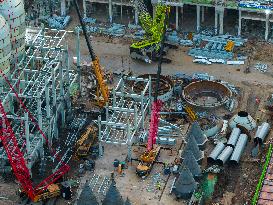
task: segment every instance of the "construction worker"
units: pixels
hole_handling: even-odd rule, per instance
[[[158,181],[156,185],[157,189],[160,190],[161,190],[161,183]]]
[[[122,164],[119,164],[118,168],[118,172],[121,176],[122,174]]]
[[[257,124],[258,123],[260,122],[260,118],[258,116],[256,119]]]

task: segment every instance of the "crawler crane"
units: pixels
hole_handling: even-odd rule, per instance
[[[58,195],[56,191],[50,192],[50,186],[53,186],[55,182],[64,176],[69,170],[70,166],[62,162],[62,166],[56,171],[37,185],[34,188],[31,178],[29,170],[27,166],[26,160],[20,146],[14,133],[10,122],[5,111],[1,99],[0,102],[0,113],[2,117],[0,121],[1,125],[6,125],[4,126],[0,126],[0,138],[7,155],[8,159],[10,163],[14,174],[20,185],[22,190],[31,200],[35,202]],[[39,126],[35,119],[19,97],[16,91],[9,81],[5,74],[0,70],[0,73],[2,77],[7,83],[15,95],[15,96],[23,110],[29,115],[31,121],[37,128],[39,132],[42,136],[50,149],[52,155],[56,153],[54,149],[50,146],[48,140],[46,136]],[[59,155],[56,155],[59,162],[60,160]]]
[[[138,176],[142,177],[146,177],[150,172],[159,155],[161,147],[159,146],[154,146],[156,143],[156,139],[158,134],[159,118],[160,117],[159,113],[163,104],[161,100],[158,99],[158,94],[159,86],[161,71],[162,59],[164,48],[165,36],[167,24],[168,16],[168,11],[166,11],[165,16],[166,14],[166,18],[164,20],[163,33],[161,41],[160,52],[158,67],[156,85],[156,87],[154,99],[152,106],[151,120],[150,123],[149,133],[147,145],[147,149],[140,157],[139,163],[136,169],[136,172]]]
[[[90,55],[92,62],[92,66],[98,85],[96,93],[97,98],[97,102],[98,106],[102,108],[108,102],[109,98],[109,91],[108,87],[105,82],[103,73],[98,56],[96,56],[92,48],[89,37],[87,35],[86,27],[83,21],[79,8],[77,1],[78,0],[73,0],[75,5],[75,6],[78,16],[83,32],[86,42]]]
[[[160,51],[162,44],[161,45],[162,36],[165,35],[164,30],[164,22],[170,12],[170,6],[162,5],[156,5],[155,18],[152,18],[142,0],[137,0],[136,5],[139,11],[139,20],[141,26],[145,32],[144,40],[134,43],[130,47],[130,54],[132,58],[141,60],[147,63],[151,63],[153,61],[159,61],[160,58],[162,62],[170,63],[170,60],[166,58],[160,57]],[[161,55],[165,55],[167,47],[164,47]],[[164,42],[165,46],[167,44]]]

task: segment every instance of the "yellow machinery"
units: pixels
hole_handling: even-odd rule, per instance
[[[136,170],[137,175],[141,177],[146,177],[150,172],[153,166],[153,165],[157,159],[159,155],[161,147],[159,145],[158,147],[154,147],[151,151],[145,151],[140,157],[140,162],[137,167]]]
[[[52,198],[59,196],[60,196],[60,188],[58,184],[52,184],[47,187],[47,188],[42,194],[35,196],[34,202],[42,201],[47,199]]]
[[[80,12],[78,4],[76,0],[74,0],[75,7],[78,15],[79,19],[87,45],[92,61],[92,67],[94,70],[94,74],[95,74],[98,85],[97,90],[97,101],[99,106],[102,107],[108,102],[109,98],[109,90],[107,85],[105,84],[104,79],[104,75],[100,64],[99,59],[95,54],[91,46],[91,45],[88,35],[87,37],[87,33],[86,28],[81,15]]]
[[[235,45],[235,42],[230,40],[228,41],[227,42],[227,43],[225,47],[225,49],[227,52],[231,52],[233,49]]]
[[[102,107],[108,102],[109,98],[109,90],[107,85],[105,84],[104,77],[98,57],[95,57],[95,60],[92,61],[94,72],[98,83],[97,92],[97,101],[99,106]]]
[[[187,106],[185,106],[185,110],[189,116],[192,121],[196,121],[197,120],[197,116],[191,107]]]
[[[138,7],[140,11],[139,16],[140,23],[142,27],[145,32],[145,36],[144,40],[134,43],[130,46],[130,54],[132,58],[137,59],[144,61],[148,63],[159,60],[160,44],[162,38],[164,27],[164,22],[167,17],[168,19],[168,16],[170,12],[170,6],[162,5],[157,5],[156,8],[155,16],[154,20],[149,13],[141,0],[137,0],[137,7]],[[170,62],[170,60],[165,58],[162,58],[163,62]]]
[[[37,202],[45,200],[52,198],[57,197],[61,195],[60,185],[58,184],[52,184],[48,186],[41,194],[35,195],[34,200],[33,198],[33,202]],[[26,192],[20,188],[19,191],[20,196],[23,197],[21,196],[26,196]]]
[[[94,145],[94,144],[96,140],[96,128],[90,125],[78,141],[77,140],[76,147],[77,147],[76,151],[76,155],[79,157],[86,157],[88,154],[92,145]]]

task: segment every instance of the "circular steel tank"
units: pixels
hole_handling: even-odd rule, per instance
[[[7,22],[3,16],[1,14],[0,17],[0,69],[6,74],[8,74],[10,69],[10,65],[11,49],[11,43],[10,39],[9,26]],[[3,84],[2,79],[0,81],[0,86]]]
[[[217,108],[223,105],[228,102],[232,95],[232,93],[228,87],[227,87],[223,84],[219,82],[202,80],[203,81],[199,81],[193,82],[186,86],[182,92],[182,95],[186,102],[192,106],[196,108],[206,109],[210,109]]]
[[[19,62],[23,55],[25,51],[25,35],[26,29],[25,18],[24,1],[22,0],[4,0],[0,1],[0,13],[6,20],[8,22],[10,31],[9,31],[11,43],[11,64],[15,64]]]

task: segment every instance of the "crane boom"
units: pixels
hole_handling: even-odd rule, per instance
[[[161,69],[162,59],[164,47],[165,37],[168,18],[167,19],[168,14],[166,12],[166,17],[164,20],[163,34],[161,40],[160,55],[159,59],[157,75],[156,84],[156,90],[153,103],[152,106],[152,110],[150,124],[148,140],[147,145],[147,149],[140,157],[140,162],[137,167],[136,169],[136,173],[141,177],[146,177],[150,172],[155,162],[159,155],[161,147],[160,146],[156,147],[153,147],[154,144],[156,144],[156,139],[158,134],[159,118],[160,114],[159,113],[161,108],[163,104],[162,101],[157,98],[158,96],[159,83],[160,79]]]
[[[67,164],[63,163],[61,167],[55,172],[45,179],[39,184],[35,188],[33,187],[29,171],[23,154],[20,149],[15,135],[12,129],[12,127],[8,119],[1,100],[0,101],[0,114],[2,114],[2,120],[0,120],[1,124],[0,129],[0,138],[2,142],[10,163],[14,174],[27,195],[34,202],[39,200],[39,194],[43,192],[47,187],[55,182],[60,178],[66,173],[67,173],[70,168]],[[7,78],[4,73],[0,69],[0,73],[11,89],[14,93],[16,97],[24,111],[28,113],[31,120],[34,123],[38,130],[48,144],[48,140],[47,138],[30,112],[19,97],[18,94]],[[51,153],[56,153],[54,149],[50,145]],[[58,155],[57,157],[58,161],[59,159]]]
[[[108,87],[105,82],[102,70],[99,59],[95,54],[90,42],[90,40],[87,35],[86,27],[83,21],[79,8],[78,4],[76,0],[73,0],[74,2],[77,13],[83,32],[86,42],[90,55],[92,62],[95,76],[99,86],[98,85],[97,92],[97,97],[98,105],[101,107],[105,106],[109,99],[109,91]]]
[[[147,150],[150,151],[153,149],[153,144],[157,143],[156,142],[156,138],[158,133],[159,115],[160,110],[163,104],[161,100],[158,100],[158,94],[160,79],[162,62],[162,58],[164,49],[164,44],[166,36],[166,30],[168,18],[168,14],[166,10],[166,16],[164,19],[163,29],[161,39],[160,53],[158,65],[157,75],[155,92],[154,101],[152,106],[152,110],[151,117],[149,134],[148,141]]]
[[[30,174],[25,162],[24,156],[19,147],[18,144],[17,140],[9,122],[1,100],[0,101],[0,111],[3,117],[2,116],[1,125],[1,136],[0,138],[2,142],[8,158],[15,176],[20,183],[23,189],[27,192],[29,197],[34,200],[35,195],[30,178]]]
[[[139,16],[139,18],[141,26],[145,32],[145,39],[142,41],[137,42],[132,44],[131,48],[139,49],[144,48],[148,46],[150,46],[154,44],[159,44],[162,38],[164,27],[164,22],[168,15],[170,11],[170,7],[165,5],[157,5],[156,8],[155,18],[153,19],[149,13],[141,0],[138,0],[136,5],[140,11]]]
[[[159,55],[162,37],[164,29],[164,22],[170,12],[170,6],[159,4],[156,5],[155,12],[155,16],[153,19],[151,16],[143,2],[143,0],[136,0],[136,6],[139,11],[139,18],[140,24],[142,28],[145,32],[144,39],[135,43],[131,44],[130,49],[130,56],[134,59],[142,60],[147,63],[151,63],[153,61],[159,61]],[[163,57],[162,61],[168,63],[172,60]]]

